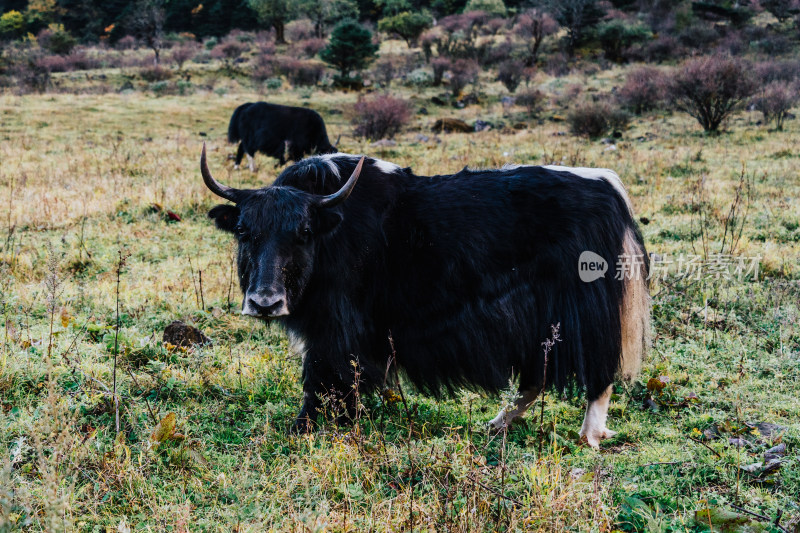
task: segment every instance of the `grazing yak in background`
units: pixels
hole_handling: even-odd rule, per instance
[[[511,166],[498,170],[465,170],[453,175],[423,177],[385,161],[339,153],[307,158],[285,170],[270,187],[241,191],[216,182],[209,171],[204,150],[200,160],[203,179],[211,191],[236,205],[216,205],[208,214],[220,229],[233,233],[238,241],[238,270],[244,298],[242,314],[281,322],[305,351],[303,366],[304,402],[294,429],[309,430],[320,415],[320,396],[338,393],[352,414],[356,368],[362,393],[382,387],[393,363],[422,391],[436,396],[463,387],[496,392],[506,387],[513,374],[520,379],[517,405],[502,409],[491,425],[499,429],[522,414],[545,385],[560,390],[574,383],[586,389],[589,402],[580,436],[593,447],[613,433],[605,425],[614,376],[635,374],[648,344],[649,321],[648,260],[629,200],[618,176],[610,170],[560,167]],[[619,275],[598,273],[584,281],[579,274],[579,257],[588,251],[611,264],[628,263]],[[542,343],[560,323],[560,337],[545,360]]]
[[[317,153],[324,154],[336,152],[335,148],[329,141],[324,121],[318,113],[310,109],[272,104],[264,102],[244,103],[236,108],[230,120],[228,131],[228,141],[232,143],[239,142],[234,168],[239,168],[244,154],[248,155],[249,169],[254,172],[254,156],[257,151],[278,159],[280,165],[285,165],[287,151],[289,160],[299,161],[307,154]]]

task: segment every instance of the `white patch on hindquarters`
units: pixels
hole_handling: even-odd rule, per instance
[[[595,400],[589,402],[582,427],[580,431],[581,441],[585,442],[594,449],[598,449],[601,440],[614,436],[616,432],[609,430],[606,426],[607,417],[612,387],[609,385],[605,391]]]
[[[505,427],[509,427],[514,420],[522,417],[529,407],[535,400],[539,393],[539,389],[530,389],[522,392],[520,397],[515,401],[513,406],[504,406],[499,412],[496,417],[487,424],[491,430],[500,431]]]
[[[363,156],[338,152],[336,153],[319,155],[310,157],[309,159],[316,158],[326,163],[331,171],[337,178],[341,178],[338,166],[333,159],[342,158],[357,162]],[[366,160],[386,175],[399,171],[401,167],[393,163],[379,159],[369,158]]]
[[[630,211],[632,211],[632,207],[630,199],[617,173],[609,169],[602,168],[570,167],[555,165],[547,165],[542,167],[543,168],[560,172],[568,172],[585,179],[599,180],[602,179],[606,181],[614,187],[620,197],[624,200]]]
[[[651,303],[644,261],[644,251],[638,243],[633,230],[628,229],[625,234],[623,245],[623,255],[628,258],[625,262],[626,266],[622,273],[625,286],[620,313],[622,350],[621,373],[625,379],[633,379],[638,373],[642,362],[650,345],[650,325]]]

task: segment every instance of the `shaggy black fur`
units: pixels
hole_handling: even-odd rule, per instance
[[[511,373],[519,375],[521,391],[542,384],[544,363],[541,343],[550,336],[550,325],[560,323],[561,341],[553,347],[547,367],[546,385],[562,390],[570,384],[585,387],[589,400],[595,400],[612,382],[621,362],[620,311],[624,286],[613,274],[626,231],[632,229],[646,259],[644,244],[625,201],[609,182],[538,167],[480,171],[464,170],[454,175],[421,177],[406,169],[394,169],[369,158],[350,198],[333,209],[316,208],[316,197],[337,191],[351,174],[359,158],[343,155],[309,158],[285,170],[270,188],[242,192],[236,206],[218,206],[209,213],[220,228],[240,234],[239,271],[243,293],[283,283],[286,288],[290,315],[279,318],[289,331],[305,341],[304,380],[305,402],[297,422],[317,416],[318,396],[332,390],[350,392],[354,380],[353,359],[360,365],[362,393],[382,385],[390,355],[389,335],[393,337],[398,365],[418,388],[435,396],[463,387],[497,391],[507,386]],[[578,256],[588,249],[607,259],[610,268],[606,276],[588,284],[578,278]],[[340,178],[330,169],[331,162],[338,168]]]
[[[240,141],[235,163],[239,165],[245,153],[253,157],[257,151],[279,160],[280,166],[286,163],[285,155],[288,150],[288,160],[299,161],[307,154],[318,153],[331,153],[336,151],[329,141],[324,121],[318,113],[310,109],[272,104],[264,102],[244,103],[235,109],[230,121],[228,131],[228,141],[232,143]]]

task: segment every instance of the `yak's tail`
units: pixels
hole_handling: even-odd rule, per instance
[[[624,289],[621,310],[621,339],[622,343],[621,366],[621,373],[624,378],[631,379],[637,375],[650,344],[650,319],[651,305],[648,280],[649,263],[641,235],[635,228],[629,228],[625,234],[623,245],[623,254],[622,263],[625,267],[622,272],[623,276]]]
[[[232,115],[229,123],[228,134],[228,142],[233,143],[237,142],[241,140],[241,135],[239,128],[240,116],[245,109],[251,105],[250,103],[246,103],[237,107]]]

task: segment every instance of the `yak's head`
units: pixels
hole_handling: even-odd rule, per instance
[[[238,269],[241,289],[244,295],[242,314],[265,318],[273,318],[289,315],[296,307],[311,276],[318,240],[334,230],[342,220],[340,205],[348,198],[358,180],[364,161],[362,157],[349,179],[338,192],[328,195],[315,195],[289,186],[272,186],[259,189],[245,190],[235,189],[221,184],[214,179],[208,169],[204,144],[201,159],[201,171],[205,183],[211,191],[223,198],[232,201],[235,205],[218,205],[209,211],[209,217],[213,218],[218,228],[233,233],[238,241]]]

